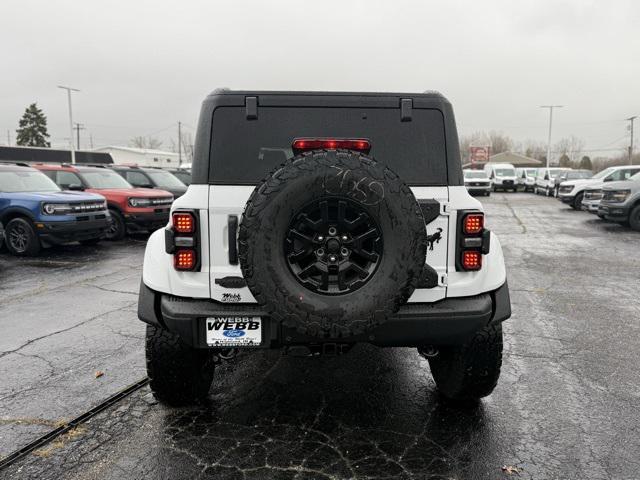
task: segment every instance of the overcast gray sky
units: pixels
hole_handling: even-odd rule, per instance
[[[547,114],[538,105],[554,103],[567,105],[555,116],[554,138],[574,134],[585,139],[589,149],[617,149],[629,144],[625,118],[640,113],[640,2],[633,0],[588,1],[584,0],[394,1],[349,0],[245,2],[179,1],[2,0],[0,7],[0,143],[5,143],[8,129],[14,142],[17,123],[27,105],[36,100],[48,117],[52,144],[62,146],[68,137],[66,96],[55,85],[67,84],[83,90],[74,97],[74,120],[86,125],[81,145],[86,148],[90,132],[95,145],[124,144],[133,136],[150,134],[162,139],[166,147],[179,119],[193,129],[203,97],[214,88],[392,91],[440,90],[453,102],[461,135],[478,130],[500,130],[519,140],[531,138],[546,142]],[[598,152],[616,154],[619,150]]]

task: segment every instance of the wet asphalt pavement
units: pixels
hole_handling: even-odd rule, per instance
[[[640,234],[582,212],[574,212],[553,199],[524,194],[498,194],[485,201],[489,228],[499,234],[506,257],[514,316],[505,323],[505,352],[502,376],[495,392],[472,410],[449,407],[439,400],[426,362],[412,349],[380,349],[362,344],[343,357],[303,358],[282,357],[276,352],[245,354],[218,369],[207,406],[170,410],[155,403],[147,386],[93,419],[1,472],[0,479],[120,479],[124,478],[307,479],[373,478],[378,479],[635,479],[640,478]],[[136,320],[135,307],[144,243],[139,239],[120,244],[56,249],[35,260],[17,259],[0,253],[0,456],[4,456],[144,376],[143,325]],[[516,467],[520,473],[504,472],[502,466]]]

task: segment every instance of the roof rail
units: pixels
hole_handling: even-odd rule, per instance
[[[103,168],[107,168],[108,165],[112,165],[110,164],[100,164],[88,163],[84,163],[82,164],[77,164],[74,166],[86,167]]]
[[[110,164],[110,166],[115,167],[119,167],[136,168],[140,168],[138,164],[136,163],[128,164],[130,163],[121,163],[119,164]]]
[[[0,164],[11,165],[27,167],[31,167],[31,165],[27,163],[18,161],[4,160],[0,160]]]

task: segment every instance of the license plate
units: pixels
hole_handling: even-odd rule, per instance
[[[206,319],[206,341],[209,346],[220,347],[246,347],[257,346],[262,343],[262,325],[260,317],[212,317]]]

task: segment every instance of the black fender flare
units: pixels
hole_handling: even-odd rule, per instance
[[[17,206],[13,206],[6,209],[0,216],[0,220],[6,227],[7,219],[10,218],[14,218],[18,216],[23,217],[27,217],[30,221],[35,222],[36,218],[33,213],[29,210],[23,207]]]

